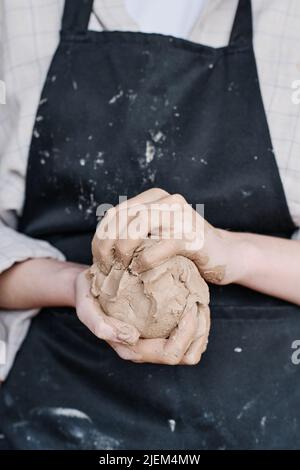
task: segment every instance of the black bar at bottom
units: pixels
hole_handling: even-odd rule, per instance
[[[217,463],[220,464],[236,464],[243,465],[247,464],[266,463],[270,464],[274,461],[273,463],[286,465],[293,460],[300,462],[300,451],[287,451],[283,450],[267,451],[201,451],[197,450],[181,451],[162,451],[158,450],[144,451],[127,450],[121,451],[60,451],[39,450],[35,451],[0,451],[0,467],[5,469],[4,464],[8,466],[16,464],[22,466],[30,463],[31,468],[39,467],[46,464],[48,466],[63,464],[71,465],[75,467],[79,466],[84,467],[85,465],[89,468],[114,467],[131,469],[142,468],[154,468],[159,466],[174,467],[197,467],[201,468],[201,465]]]

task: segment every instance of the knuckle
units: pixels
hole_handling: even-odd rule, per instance
[[[143,265],[144,266],[150,266],[153,260],[153,256],[151,256],[151,254],[146,251],[145,251],[141,253],[138,258],[139,258],[139,264]]]
[[[134,216],[139,219],[140,219],[144,216],[144,212],[140,207],[136,209]]]
[[[114,207],[112,207],[107,210],[105,215],[106,219],[111,219],[116,213],[116,208]]]
[[[189,365],[195,365],[199,363],[200,362],[201,354],[190,354],[186,356],[185,356],[183,360],[184,364]]]
[[[182,204],[182,205],[186,203],[186,201],[184,197],[180,194],[178,193],[176,193],[171,196],[172,200],[172,202],[179,203],[177,204]]]
[[[135,238],[140,238],[140,234],[144,233],[148,228],[150,223],[149,216],[148,212],[143,210],[139,211],[138,211],[137,215],[133,223],[133,226],[129,232],[131,236],[130,238],[137,239]],[[132,230],[133,227],[133,231]]]
[[[136,217],[142,221],[148,221],[149,214],[147,213],[149,212],[146,208],[142,207],[136,211]]]
[[[173,353],[169,353],[165,358],[165,364],[172,365],[178,365],[180,362],[180,357],[177,355]]]
[[[138,357],[139,358],[134,358],[130,359],[131,361],[132,362],[137,364],[141,364],[145,362],[143,359]]]
[[[137,361],[137,357],[136,359],[133,354],[130,350],[122,349],[121,351],[118,347],[116,350],[116,351],[119,357],[124,360],[129,361],[133,361],[133,362]]]
[[[160,188],[156,187],[154,188],[152,188],[153,195],[154,195],[161,198],[167,196],[168,194],[168,192]]]

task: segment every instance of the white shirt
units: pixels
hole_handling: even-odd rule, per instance
[[[124,0],[126,8],[129,14],[137,24],[140,31],[147,33],[158,33],[183,38],[188,38],[190,32],[196,21],[199,17],[205,0]]]
[[[63,259],[62,254],[45,242],[34,240],[15,231],[18,216],[22,213],[28,153],[36,111],[47,72],[59,39],[59,32],[64,0],[1,0],[0,9],[0,79],[5,81],[7,90],[7,105],[0,104],[0,272],[12,266],[15,262],[34,257],[51,257]],[[300,0],[252,0],[254,23],[254,45],[263,100],[271,133],[276,158],[291,214],[297,226],[300,226],[300,105],[292,102],[293,82],[300,79]],[[238,0],[169,0],[95,0],[89,28],[99,30],[103,29],[112,30],[158,32],[186,38],[196,42],[218,47],[227,45]],[[38,311],[33,310],[25,312],[0,312],[0,340],[5,341],[7,348],[6,363],[0,367],[0,380],[5,378],[29,326],[30,318]]]

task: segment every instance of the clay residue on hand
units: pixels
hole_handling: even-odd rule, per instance
[[[206,281],[209,282],[216,284],[220,284],[223,280],[225,276],[225,267],[224,265],[221,265],[210,268],[205,268],[202,270],[202,274]]]
[[[133,273],[131,269],[134,258],[128,268],[124,268],[118,262],[114,263],[108,274],[103,272],[97,258],[97,250],[93,250],[94,262],[90,269],[91,277],[91,293],[99,303],[103,311],[110,316],[134,326],[139,330],[141,338],[167,338],[171,332],[178,324],[185,309],[196,305],[199,315],[204,315],[203,309],[207,309],[209,302],[209,294],[208,287],[199,272],[195,264],[184,256],[175,256],[156,267],[140,274]],[[139,247],[138,252],[158,242],[148,239]]]

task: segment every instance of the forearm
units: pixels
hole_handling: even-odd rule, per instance
[[[74,306],[74,285],[77,275],[86,267],[81,265],[67,262],[63,262],[51,259],[32,259],[15,265],[0,275],[0,308],[9,309],[23,309],[38,308],[50,306]]]
[[[246,233],[235,233],[227,232],[225,236],[230,238],[237,248],[234,255],[235,273],[235,278],[231,281],[253,289],[300,305],[300,241]]]

